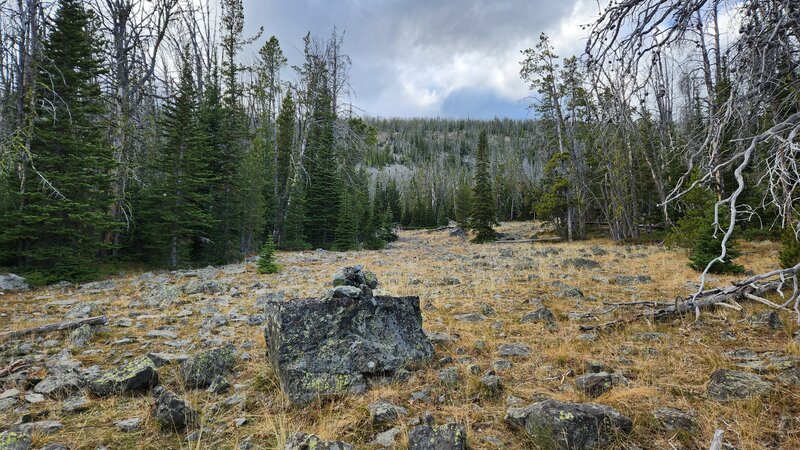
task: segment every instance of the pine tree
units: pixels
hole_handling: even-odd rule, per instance
[[[260,257],[257,264],[258,273],[263,274],[271,274],[276,273],[280,270],[280,266],[275,262],[275,246],[272,238],[267,238],[262,247],[259,255]]]
[[[187,48],[184,53],[181,75],[177,92],[164,110],[162,127],[165,140],[153,159],[149,184],[142,194],[144,198],[139,206],[137,217],[144,248],[148,250],[149,261],[174,267],[191,265],[197,255],[195,248],[196,242],[207,238],[212,228],[212,220],[206,208],[210,196],[205,186],[211,178],[207,148],[197,121],[197,107],[189,53]]]
[[[699,272],[704,271],[710,262],[720,256],[721,252],[721,241],[723,232],[717,230],[716,237],[711,214],[706,217],[706,223],[701,227],[698,235],[693,243],[689,253],[690,267]],[[744,272],[744,267],[733,262],[736,258],[740,256],[740,252],[736,248],[735,244],[732,240],[728,242],[726,256],[722,262],[715,262],[709,270],[710,273],[719,274],[738,274]]]
[[[282,102],[280,112],[277,119],[276,172],[277,212],[277,225],[280,232],[279,235],[283,236],[283,222],[284,218],[290,191],[290,178],[292,171],[291,163],[295,148],[294,140],[295,132],[295,120],[296,108],[290,90],[288,90]]]
[[[306,238],[306,222],[307,224],[305,193],[305,183],[298,172],[290,183],[290,193],[288,201],[284,224],[284,235],[279,248],[286,250],[304,250],[311,247]]]
[[[476,157],[476,167],[474,180],[472,213],[470,220],[470,229],[475,232],[474,242],[480,243],[489,241],[494,239],[496,235],[493,225],[497,224],[494,199],[493,200],[491,181],[489,170],[489,153],[487,135],[485,130],[481,130]]]
[[[339,187],[334,145],[333,123],[335,118],[331,109],[331,101],[329,91],[325,83],[325,77],[320,74],[320,79],[316,84],[318,92],[315,101],[306,150],[307,156],[307,169],[309,177],[309,184],[306,194],[308,217],[306,232],[309,242],[316,247],[327,248],[332,244],[337,226]]]
[[[357,212],[354,202],[354,195],[347,189],[343,189],[341,192],[338,211],[339,215],[335,232],[335,239],[332,248],[337,251],[346,251],[358,249],[358,223]]]
[[[79,0],[60,0],[52,24],[52,29],[43,45],[42,57],[37,78],[37,119],[33,123],[30,152],[33,161],[24,161],[21,169],[27,179],[36,180],[41,176],[44,181],[37,189],[33,184],[26,191],[13,193],[8,200],[13,208],[0,219],[0,246],[7,257],[38,282],[51,282],[63,280],[79,281],[98,276],[98,258],[112,248],[109,237],[118,227],[109,212],[113,203],[110,187],[114,163],[111,145],[106,142],[101,124],[104,112],[98,80],[103,71],[92,16]]]

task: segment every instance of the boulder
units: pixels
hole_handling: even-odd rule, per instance
[[[498,355],[504,357],[529,357],[531,354],[531,349],[527,345],[516,343],[512,343],[508,344],[501,344],[498,348]]]
[[[434,354],[433,347],[423,331],[418,297],[362,297],[355,298],[326,298],[268,302],[265,308],[266,322],[265,335],[269,360],[279,377],[283,390],[292,403],[305,403],[323,396],[365,392],[367,376],[374,375],[390,375],[402,368],[429,360]]]
[[[285,443],[284,450],[355,450],[354,446],[350,444],[338,441],[325,441],[316,436],[302,432],[295,432],[290,434]]]
[[[108,371],[97,378],[89,382],[89,390],[95,395],[99,397],[105,397],[110,395],[128,393],[140,393],[148,391],[159,383],[159,378],[155,363],[147,356],[141,356],[115,369]]]
[[[720,401],[726,401],[744,398],[761,396],[772,391],[774,387],[773,383],[763,380],[760,376],[743,372],[720,369],[712,373],[707,388],[707,393],[712,399]]]
[[[346,267],[338,270],[333,277],[333,286],[350,286],[359,288],[363,285],[367,286],[370,289],[376,289],[379,284],[378,280],[375,274],[365,269],[361,265],[353,267]]]
[[[521,408],[508,408],[504,421],[514,428],[525,431],[537,448],[572,450],[607,448],[619,435],[628,434],[632,428],[632,420],[606,405],[583,403],[565,403],[553,400],[546,400]]]
[[[616,386],[622,385],[624,386],[628,384],[628,380],[620,374],[603,372],[589,373],[579,377],[575,381],[575,385],[577,390],[593,398],[598,397],[607,392]]]
[[[596,261],[586,258],[569,258],[564,261],[564,265],[572,266],[577,269],[596,269],[600,267],[600,264]]]
[[[12,431],[6,431],[1,433],[0,434],[0,450],[27,450],[31,447],[32,443],[31,437],[25,434]]]
[[[219,294],[224,292],[228,289],[226,286],[213,279],[209,280],[194,279],[183,285],[181,289],[186,295],[203,294]]]
[[[423,424],[415,427],[410,430],[408,436],[408,450],[464,450],[467,448],[466,437],[466,430],[463,425],[454,423],[449,423],[444,425]]]
[[[69,340],[71,344],[77,347],[83,347],[87,345],[95,335],[95,331],[93,327],[85,324],[78,328],[74,330],[70,333]]]
[[[0,276],[0,292],[17,292],[29,290],[29,286],[25,278],[14,274],[5,274]]]
[[[775,330],[784,328],[784,324],[779,314],[775,311],[766,311],[768,312],[758,313],[753,315],[748,318],[748,321],[750,325],[756,328],[761,328]]]
[[[185,382],[190,388],[207,388],[219,377],[224,377],[234,366],[236,362],[236,351],[232,343],[209,351],[197,353],[183,362],[181,366],[181,372]]]
[[[192,427],[198,422],[198,415],[185,401],[172,392],[167,390],[161,386],[157,386],[153,391],[155,402],[152,412],[153,416],[160,428],[173,431],[180,432]]]
[[[558,326],[554,315],[550,309],[545,307],[541,307],[524,315],[521,320],[522,324],[531,323],[543,323],[548,330],[554,331],[558,329]]]

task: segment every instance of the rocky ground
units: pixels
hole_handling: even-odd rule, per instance
[[[470,448],[553,448],[559,444],[543,438],[537,417],[605,418],[615,424],[614,433],[593,444],[601,448],[707,448],[716,429],[724,430],[725,449],[800,449],[800,347],[795,319],[788,311],[773,315],[759,303],[741,303],[741,310],[723,308],[665,323],[639,322],[605,332],[583,332],[578,327],[604,322],[628,314],[614,303],[647,301],[668,302],[692,292],[699,277],[686,266],[684,254],[655,246],[624,246],[601,240],[574,243],[503,243],[472,245],[447,230],[406,232],[386,250],[352,253],[317,251],[280,254],[281,274],[257,275],[253,263],[189,271],[136,273],[82,286],[64,285],[0,296],[0,332],[101,315],[106,315],[109,324],[0,342],[0,376],[0,400],[0,448],[287,448],[325,448],[325,440],[348,442],[356,448],[406,447],[410,443],[465,436]],[[365,393],[300,406],[292,404],[280,390],[278,378],[267,360],[264,336],[265,304],[275,300],[320,296],[338,268],[360,264],[374,272],[381,283],[375,295],[420,296],[424,327],[435,347],[434,359],[396,378],[370,386]],[[777,264],[775,243],[744,243],[742,262],[749,271],[763,272]],[[534,231],[533,223],[504,224],[502,232],[524,239]],[[725,285],[733,279],[719,276],[711,286]],[[558,422],[544,430],[558,433]]]

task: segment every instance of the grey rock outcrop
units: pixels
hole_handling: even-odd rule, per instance
[[[182,363],[181,368],[182,375],[187,385],[192,388],[207,388],[219,377],[225,376],[234,366],[236,362],[236,351],[231,343],[222,347],[193,355]]]
[[[350,444],[339,441],[326,441],[314,435],[301,432],[295,432],[290,434],[285,443],[284,450],[355,450],[355,447]]]
[[[0,292],[14,292],[25,291],[29,289],[29,286],[25,278],[14,274],[5,274],[0,276]]]
[[[198,421],[198,414],[191,408],[189,404],[172,392],[167,390],[161,386],[157,386],[153,391],[155,402],[152,412],[157,424],[163,429],[180,432],[188,428],[192,428]]]
[[[408,446],[409,450],[464,450],[467,448],[466,441],[466,431],[464,425],[453,423],[449,423],[442,425],[423,424],[415,427],[410,430],[408,436]]]
[[[744,398],[761,396],[770,392],[774,389],[773,383],[763,380],[760,376],[738,371],[720,369],[712,373],[707,388],[707,392],[710,398],[720,401],[725,401]]]

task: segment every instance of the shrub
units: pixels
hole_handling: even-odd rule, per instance
[[[261,249],[260,258],[258,261],[257,266],[258,273],[263,274],[271,274],[276,273],[280,270],[280,266],[275,262],[275,246],[271,239],[267,239]]]

